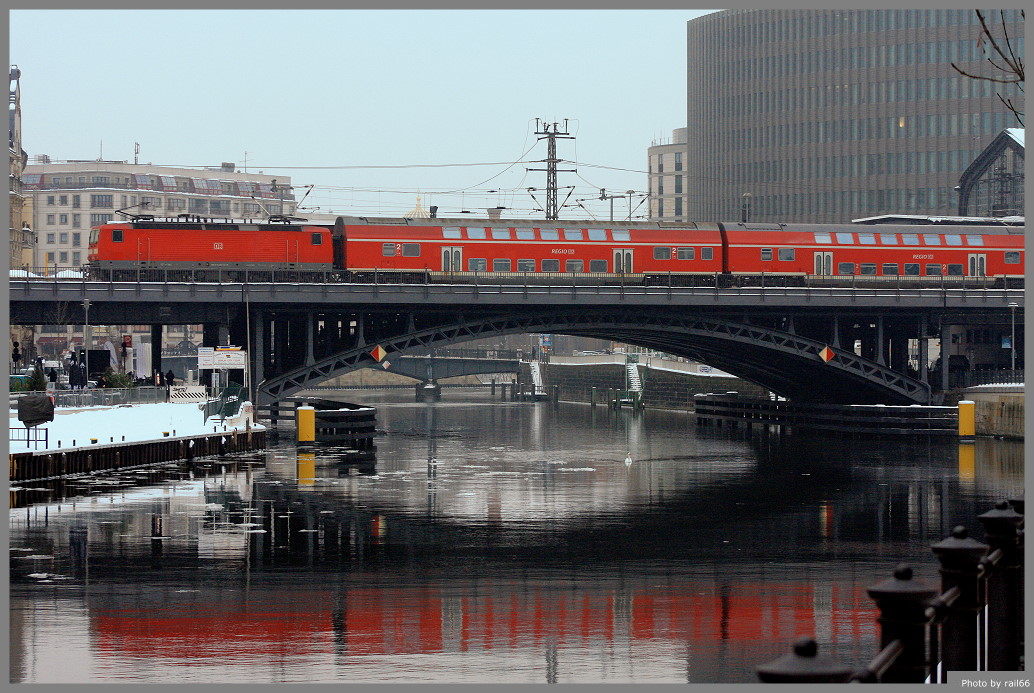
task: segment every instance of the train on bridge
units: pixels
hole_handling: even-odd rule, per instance
[[[992,286],[1022,286],[1024,262],[1024,225],[913,224],[671,223],[500,220],[339,217],[334,224],[313,224],[297,218],[272,218],[264,222],[232,222],[189,217],[165,220],[144,217],[100,226],[91,230],[88,273],[91,279],[118,281],[196,281],[475,282],[636,284],[686,286],[729,285],[803,285],[817,278],[831,284],[871,280],[913,285],[975,279]]]

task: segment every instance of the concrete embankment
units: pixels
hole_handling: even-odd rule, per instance
[[[643,384],[643,406],[654,408],[693,410],[693,395],[712,392],[735,392],[748,397],[768,397],[768,390],[752,383],[699,365],[651,358],[649,365],[642,363],[634,365]],[[605,406],[608,389],[616,391],[625,389],[627,372],[623,357],[607,355],[595,359],[579,358],[567,359],[555,357],[543,367],[544,380],[548,391],[552,394],[554,386],[559,386],[559,398],[564,401],[591,402],[592,388],[596,388],[596,402]]]
[[[966,389],[963,393],[963,398],[975,402],[975,426],[977,436],[984,436],[1023,439],[1025,435],[1024,425],[1025,395],[1023,384],[1004,384],[1000,385],[984,385]]]

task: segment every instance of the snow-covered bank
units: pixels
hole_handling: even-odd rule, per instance
[[[260,430],[265,427],[254,423],[249,402],[240,416],[219,424],[216,418],[206,423],[197,403],[174,403],[165,403],[124,405],[113,407],[99,407],[56,409],[54,421],[35,427],[48,430],[48,446],[29,445],[23,441],[10,441],[10,452],[55,450],[90,445],[91,438],[96,438],[99,445],[114,442],[139,442],[163,439],[166,433],[170,436],[185,436],[212,433],[215,426],[220,431],[246,430],[249,420],[253,429]],[[18,419],[16,409],[10,412],[10,428],[25,428]]]

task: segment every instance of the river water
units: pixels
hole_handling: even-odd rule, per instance
[[[287,683],[414,682],[500,683],[753,682],[755,666],[785,654],[799,635],[814,635],[823,651],[859,667],[878,651],[876,614],[866,588],[888,577],[899,562],[912,564],[917,578],[938,586],[937,562],[928,548],[961,523],[983,539],[976,516],[1023,491],[1023,443],[982,440],[961,453],[957,442],[923,438],[870,440],[808,434],[747,436],[697,428],[687,413],[614,411],[574,404],[511,403],[482,390],[448,389],[436,404],[414,403],[412,390],[345,392],[339,398],[377,406],[379,435],[374,463],[346,465],[341,449],[325,445],[300,452],[288,437],[263,452],[107,476],[94,481],[13,493],[10,515],[11,682]]]

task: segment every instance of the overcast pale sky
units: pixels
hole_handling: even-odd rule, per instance
[[[606,218],[609,203],[598,201],[599,189],[646,191],[646,148],[685,124],[686,22],[711,10],[19,10],[10,12],[10,61],[22,69],[23,146],[31,158],[133,160],[135,142],[140,144],[140,162],[174,166],[218,166],[223,160],[271,175],[289,175],[295,187],[314,185],[304,205],[327,213],[400,214],[412,209],[420,192],[424,206],[439,205],[440,213],[505,205],[513,216],[543,216],[526,190],[532,186],[544,206],[546,173],[525,170],[544,167],[546,144],[535,136],[536,118],[567,125],[575,139],[558,139],[557,156],[579,164],[562,164],[558,176],[561,203],[568,194],[564,186],[577,186],[567,204],[579,199],[600,218]],[[586,212],[564,209],[562,218],[585,218]]]

